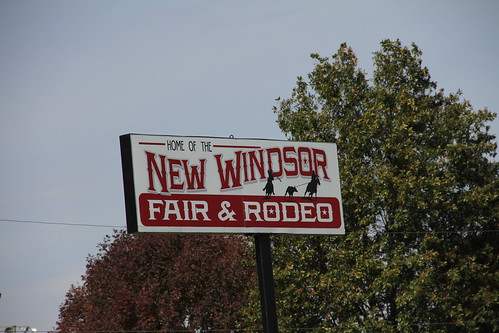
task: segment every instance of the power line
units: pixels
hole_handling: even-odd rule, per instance
[[[389,231],[383,232],[380,233],[389,234],[453,234],[458,233],[456,234],[467,233],[494,233],[499,232],[499,230],[445,230],[441,231],[409,231],[393,232]]]
[[[445,230],[437,231],[439,230],[427,231],[389,231],[379,232],[378,234],[398,235],[399,234],[451,234],[474,233],[499,233],[499,229],[490,229],[486,230]],[[0,222],[26,223],[35,224],[56,225],[71,226],[94,227],[125,229],[125,226],[111,225],[88,224],[80,223],[54,222],[33,220],[6,219],[0,218]],[[346,234],[352,233],[347,231]]]
[[[54,225],[72,226],[93,227],[115,228],[123,229],[125,228],[124,226],[110,225],[89,224],[79,223],[75,223],[55,222],[41,221],[33,220],[29,220],[7,219],[0,219],[1,222],[25,223],[35,224]]]

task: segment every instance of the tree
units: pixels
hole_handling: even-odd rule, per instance
[[[117,232],[112,236],[107,236],[96,255],[87,257],[87,270],[81,286],[72,286],[66,296],[65,302],[61,305],[57,330],[65,331],[104,331],[140,330],[161,331],[187,329],[232,328],[237,324],[240,311],[247,301],[248,290],[256,281],[254,263],[243,236],[203,235],[127,234],[123,232]]]
[[[416,45],[404,46],[398,41],[383,40],[380,51],[373,53],[374,70],[372,79],[368,79],[366,72],[357,67],[357,59],[351,48],[344,43],[331,59],[312,54],[315,65],[307,80],[299,76],[290,98],[281,99],[274,108],[280,128],[291,140],[334,142],[338,145],[344,216],[347,234],[343,236],[273,236],[274,273],[276,284],[278,315],[281,328],[316,328],[333,327],[342,332],[485,332],[499,331],[499,263],[498,229],[499,201],[498,164],[495,160],[497,146],[487,124],[496,116],[486,109],[476,111],[460,92],[447,94],[431,80],[428,69],[422,65],[422,53]]]

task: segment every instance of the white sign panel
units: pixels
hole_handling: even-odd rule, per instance
[[[344,234],[339,174],[336,144],[324,143],[226,138],[162,136],[127,134],[120,137],[127,217],[128,232],[220,233],[245,233]]]

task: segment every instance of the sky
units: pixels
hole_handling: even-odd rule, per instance
[[[48,0],[42,1],[0,0],[0,294],[0,326],[32,326],[43,332],[53,329],[66,293],[72,284],[80,284],[88,254],[97,254],[97,245],[116,228],[125,227],[125,214],[119,136],[128,133],[249,138],[286,139],[278,128],[272,108],[277,97],[289,97],[298,76],[305,76],[314,68],[310,53],[332,56],[343,42],[351,46],[359,59],[359,66],[372,73],[372,53],[379,50],[382,39],[400,39],[405,46],[415,42],[423,52],[422,60],[433,80],[449,94],[460,89],[476,110],[486,107],[493,112],[499,112],[499,68],[497,61],[499,50],[499,1],[422,0],[418,1],[380,0],[281,1],[203,0],[170,1],[88,0]],[[498,136],[499,122],[496,118],[490,131]]]

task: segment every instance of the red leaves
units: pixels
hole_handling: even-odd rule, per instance
[[[58,325],[58,330],[155,330],[197,328],[227,328],[234,327],[239,310],[247,303],[248,285],[256,281],[255,270],[243,236],[195,235],[148,235],[144,234],[128,235],[122,232],[108,238],[99,247],[100,251],[97,255],[88,258],[87,273],[83,276],[84,286],[74,287],[67,294],[65,303],[61,306]]]

